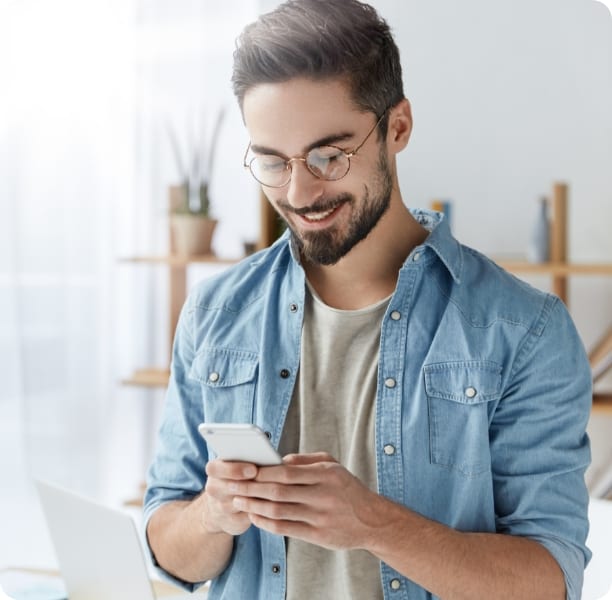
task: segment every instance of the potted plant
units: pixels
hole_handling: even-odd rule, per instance
[[[217,141],[225,110],[221,109],[216,118],[209,146],[204,143],[199,144],[199,148],[192,144],[191,168],[189,172],[185,170],[176,136],[169,126],[168,131],[175,159],[182,181],[179,185],[170,186],[170,249],[172,254],[188,256],[212,254],[211,244],[217,221],[211,216],[209,191]]]

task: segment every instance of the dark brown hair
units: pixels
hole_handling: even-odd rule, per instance
[[[281,83],[300,76],[315,80],[342,78],[346,80],[357,108],[375,113],[379,118],[390,107],[395,105],[404,98],[399,52],[387,24],[370,5],[354,0],[289,0],[246,27],[238,39],[234,57],[232,81],[234,92],[242,109],[244,97],[249,89],[261,83]],[[386,132],[387,118],[381,121],[380,132]]]

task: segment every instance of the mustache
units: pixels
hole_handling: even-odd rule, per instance
[[[321,199],[315,203],[306,207],[295,208],[285,201],[278,201],[277,206],[286,212],[301,216],[311,213],[318,212],[323,212],[334,209],[347,202],[353,202],[354,198],[352,194],[345,192],[332,199]]]

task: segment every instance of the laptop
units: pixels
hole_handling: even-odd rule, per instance
[[[155,600],[161,598],[169,600],[190,598],[202,600],[206,598],[206,592],[190,594],[173,587],[170,593],[155,593],[154,585],[149,576],[147,563],[135,521],[129,514],[97,503],[51,483],[37,480],[36,485],[43,510],[57,557],[62,578],[70,600]]]

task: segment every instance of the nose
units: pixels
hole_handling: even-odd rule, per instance
[[[293,159],[291,162],[291,178],[288,184],[287,191],[287,201],[293,208],[297,209],[309,206],[321,196],[323,195],[323,181],[310,172],[307,167],[304,159]]]

